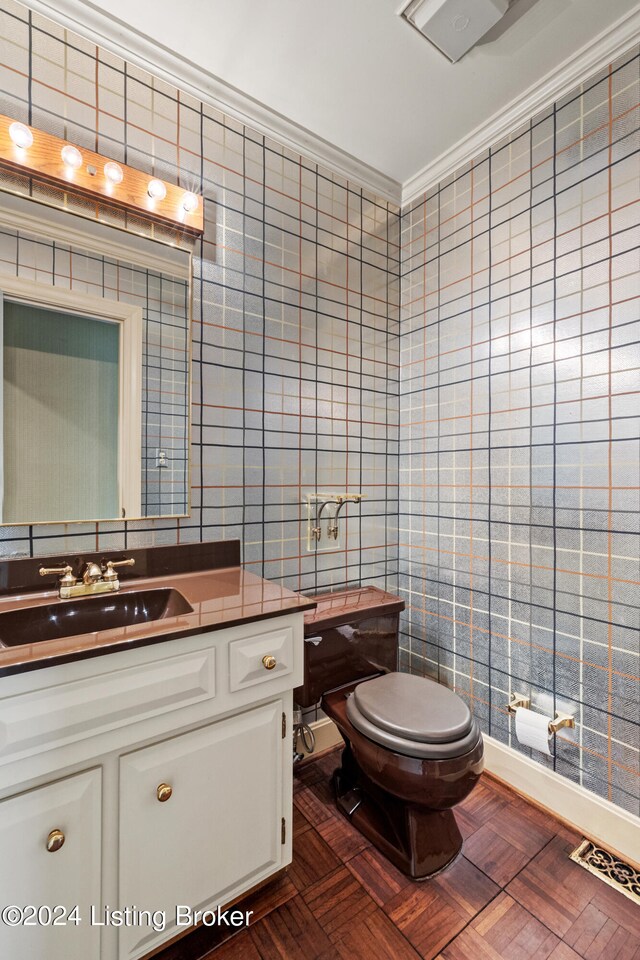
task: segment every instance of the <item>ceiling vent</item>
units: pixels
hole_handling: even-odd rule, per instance
[[[453,63],[460,60],[505,14],[509,6],[509,0],[410,0],[397,13],[416,29]]]

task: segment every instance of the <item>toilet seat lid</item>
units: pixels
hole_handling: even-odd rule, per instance
[[[403,739],[426,743],[451,743],[467,736],[473,727],[473,717],[466,703],[456,694],[444,686],[428,678],[407,674],[392,672],[359,684],[354,690],[353,697],[359,712],[376,727]]]

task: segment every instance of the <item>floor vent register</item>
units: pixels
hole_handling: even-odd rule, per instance
[[[608,851],[586,839],[569,855],[571,859],[639,905],[640,905],[640,871]]]

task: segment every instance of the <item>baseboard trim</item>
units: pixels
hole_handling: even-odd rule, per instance
[[[484,736],[486,772],[513,788],[516,792],[602,846],[635,863],[640,863],[640,822],[639,818],[517,752],[489,736]],[[316,753],[340,744],[342,739],[337,727],[328,717],[310,724],[316,738]]]
[[[640,820],[632,814],[515,751],[489,736],[484,736],[486,771],[510,786],[519,793],[583,833],[586,837],[634,862],[640,862]]]

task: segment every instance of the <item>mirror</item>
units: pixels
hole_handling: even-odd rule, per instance
[[[185,516],[189,509],[189,476],[191,255],[93,223],[74,228],[54,211],[36,215],[17,208],[13,198],[1,198],[0,211],[0,505],[2,525]]]

